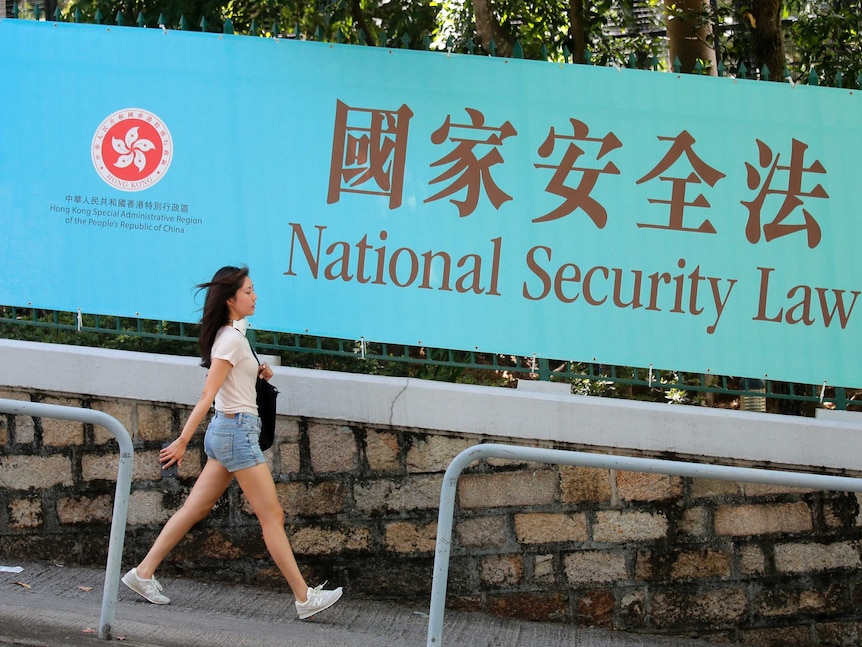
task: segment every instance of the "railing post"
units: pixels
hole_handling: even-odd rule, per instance
[[[46,418],[56,418],[103,426],[109,430],[116,438],[120,449],[120,456],[109,543],[98,635],[100,639],[109,640],[113,638],[113,624],[115,613],[130,494],[134,453],[131,437],[123,425],[117,420],[106,413],[89,409],[24,401],[0,399],[0,413]]]
[[[472,462],[486,457],[485,448],[493,447],[489,445],[479,445],[463,451],[456,456],[449,465],[444,475],[441,491],[434,564],[427,641],[427,647],[436,647],[441,644],[443,620],[448,576],[448,572],[455,499],[458,480],[462,471]]]

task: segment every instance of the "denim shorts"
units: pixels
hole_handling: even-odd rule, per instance
[[[233,417],[229,417],[220,411],[216,411],[207,428],[204,440],[204,449],[207,456],[217,461],[230,472],[234,472],[267,462],[259,446],[260,420],[258,416],[247,413],[238,413]]]

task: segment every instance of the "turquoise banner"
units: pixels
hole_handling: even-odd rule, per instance
[[[0,55],[4,68],[0,99],[0,300],[1,304],[178,321],[197,321],[202,303],[192,288],[224,264],[248,264],[260,299],[253,325],[260,329],[567,360],[848,386],[859,385],[862,275],[859,186],[862,163],[862,95],[845,90],[574,65],[200,33],[1,20]]]

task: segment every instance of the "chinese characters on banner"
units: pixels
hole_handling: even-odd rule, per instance
[[[395,110],[351,107],[338,100],[329,177],[328,203],[338,202],[341,192],[388,196],[390,209],[400,208],[412,112],[406,104]],[[807,144],[794,138],[787,142],[774,142],[775,149],[755,138],[751,153],[756,156],[755,164],[743,160],[748,176],[748,191],[757,193],[749,200],[739,200],[749,213],[744,235],[751,244],[770,241],[780,237],[795,234],[806,235],[809,249],[820,243],[820,226],[807,205],[830,197],[819,182],[809,191],[802,190],[805,174],[827,174],[820,160],[806,161]],[[487,125],[482,111],[465,107],[470,122],[454,123],[450,114],[429,139],[441,149],[441,157],[432,164],[445,170],[428,181],[430,185],[447,183],[424,202],[450,198],[461,218],[473,214],[482,195],[497,209],[512,197],[494,181],[493,168],[505,163],[504,150],[506,140],[519,134],[508,120],[497,126]],[[611,158],[614,151],[625,147],[613,132],[591,138],[589,124],[570,118],[571,134],[559,134],[552,124],[546,139],[535,147],[537,156],[550,162],[533,164],[538,169],[554,170],[545,190],[562,198],[561,204],[549,213],[535,216],[531,222],[540,223],[583,212],[600,230],[608,223],[607,209],[590,194],[603,174],[621,174]],[[635,183],[653,182],[657,196],[648,202],[667,205],[668,223],[636,223],[640,227],[715,235],[716,228],[707,215],[691,226],[684,222],[687,211],[711,208],[703,191],[714,190],[726,174],[703,160],[695,149],[696,139],[685,129],[674,136],[658,135],[658,141],[668,142],[666,154]],[[601,145],[594,159],[576,165],[585,152],[576,142],[593,142]],[[781,207],[776,213],[762,213],[767,195],[783,195]],[[671,176],[672,167],[683,157],[687,163],[688,175]],[[780,166],[783,151],[789,162]],[[696,211],[689,219],[699,219]]]

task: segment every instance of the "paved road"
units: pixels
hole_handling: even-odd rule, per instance
[[[163,606],[149,604],[120,585],[113,637],[129,647],[418,647],[426,644],[428,608],[350,598],[349,592],[336,606],[307,621],[298,621],[291,595],[267,589],[166,577],[161,581],[173,603]],[[25,568],[18,574],[0,573],[0,645],[93,647],[106,644],[97,635],[105,571],[96,568],[66,567],[48,563],[14,563]],[[712,647],[710,643],[684,639],[635,635],[549,623],[535,623],[496,618],[482,614],[446,611],[442,645],[449,647],[565,647]]]

